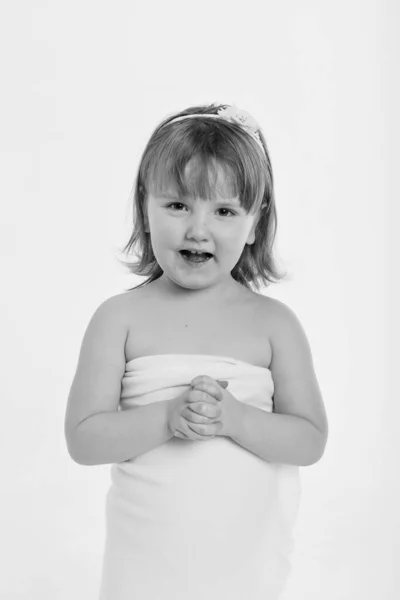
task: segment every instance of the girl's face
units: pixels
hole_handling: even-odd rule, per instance
[[[239,260],[246,243],[251,245],[255,239],[254,233],[260,214],[250,215],[240,205],[238,198],[223,199],[216,194],[211,200],[191,197],[180,197],[172,186],[156,194],[149,193],[147,199],[147,214],[146,231],[150,232],[152,246],[155,257],[163,272],[162,278],[167,278],[178,286],[189,289],[200,289],[232,283],[231,272]],[[211,259],[201,263],[188,261],[180,251],[189,248],[213,254]]]

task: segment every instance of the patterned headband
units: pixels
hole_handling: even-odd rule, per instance
[[[234,104],[226,109],[220,109],[217,114],[210,114],[206,113],[200,114],[191,114],[178,117],[169,122],[170,123],[188,118],[197,117],[220,118],[229,122],[239,124],[258,144],[264,152],[264,148],[261,141],[259,134],[260,127],[256,121],[247,111],[241,110]]]

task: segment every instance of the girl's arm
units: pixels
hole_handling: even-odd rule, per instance
[[[270,413],[253,406],[238,402],[237,412],[238,416],[236,421],[237,425],[230,436],[234,441],[255,454],[267,462],[289,464],[299,466],[309,466],[319,461],[323,454],[326,442],[326,436],[305,419],[293,415]]]
[[[97,465],[122,462],[136,457],[147,452],[171,439],[173,435],[168,426],[168,412],[171,401],[166,400],[122,411],[98,413],[89,417],[76,428],[70,441],[69,452],[74,461],[83,465]]]
[[[152,449],[173,437],[168,425],[168,413],[171,403],[166,401],[122,411],[118,410],[121,391],[121,383],[125,370],[125,343],[128,331],[125,295],[119,295],[110,298],[101,304],[94,314],[84,335],[77,368],[69,395],[65,418],[65,435],[69,454],[75,462],[85,465],[95,465],[119,462],[131,459]]]
[[[303,328],[292,310],[278,300],[268,298],[270,337],[270,342],[272,349],[272,361],[270,367],[274,384],[274,412],[270,413],[243,403],[236,403],[235,431],[230,436],[239,444],[269,462],[285,463],[300,466],[309,466],[319,461],[324,452],[328,436],[328,423],[321,393],[314,369],[311,350]]]

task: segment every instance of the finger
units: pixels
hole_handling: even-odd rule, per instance
[[[215,435],[219,428],[218,422],[209,425],[192,423],[193,422],[187,422],[189,428],[199,435],[209,439]]]
[[[196,403],[186,407],[182,410],[181,415],[189,421],[191,422],[209,424],[214,417],[215,419],[214,414],[208,414],[212,411],[207,410],[207,406],[204,410],[201,406],[205,406],[201,403]],[[210,409],[215,408],[209,404],[208,407]]]
[[[186,423],[186,420],[181,416],[179,420],[179,422],[174,433],[174,437],[180,437],[183,439],[190,439],[188,436],[189,431]]]
[[[183,439],[189,439],[186,435],[181,433],[180,431],[176,430],[174,434],[174,437],[177,437]]]
[[[180,418],[180,424],[179,428],[181,432],[184,432],[188,439],[194,441],[206,441],[213,438],[215,434],[209,435],[205,435],[198,431],[194,429],[197,427],[202,427],[202,425],[197,425],[193,423],[191,424],[183,417]]]
[[[213,396],[213,395],[208,393],[207,391],[199,390],[195,389],[197,390],[192,390],[188,393],[187,397],[189,403],[198,402],[202,402],[210,404],[217,405],[219,401],[218,399]]]
[[[208,418],[204,422],[208,422],[208,419],[212,419],[217,417],[221,415],[221,409],[220,405],[201,402],[195,402],[186,407],[182,413],[184,417],[185,415],[186,408],[190,414],[190,412],[195,413],[200,416]],[[197,421],[202,422],[204,421]]]
[[[219,402],[223,400],[224,389],[220,386],[219,386],[217,382],[212,380],[205,382],[205,381],[197,383],[193,391],[199,390],[197,391],[202,391],[208,394],[213,397]]]

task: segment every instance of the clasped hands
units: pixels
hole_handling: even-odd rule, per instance
[[[213,438],[217,435],[232,437],[241,419],[241,403],[226,389],[228,382],[214,379],[206,375],[201,375],[194,378],[191,382],[191,387],[178,397],[174,406],[176,414],[174,420],[175,424],[172,428],[175,437],[197,441],[206,441]]]

